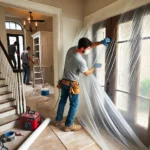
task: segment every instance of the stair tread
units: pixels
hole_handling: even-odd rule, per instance
[[[15,115],[17,114],[13,115],[0,119],[0,126],[4,125],[11,122],[16,120],[19,119],[19,115]]]
[[[11,102],[15,100],[14,98],[6,98],[8,99],[1,100],[0,103],[1,104],[8,103],[6,102]]]
[[[16,109],[16,108],[15,104],[14,106],[11,106],[6,108],[0,109],[0,114],[8,111]]]
[[[0,84],[0,88],[5,87],[9,86],[6,84]]]
[[[0,92],[0,96],[8,94],[9,94],[13,93],[9,91],[3,91],[5,92]]]

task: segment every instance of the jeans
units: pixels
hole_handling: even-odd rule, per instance
[[[15,55],[9,55],[11,61],[13,61],[14,67],[15,69],[16,67],[16,63],[17,65]]]
[[[23,77],[24,84],[28,84],[29,83],[30,75],[30,67],[27,65],[23,65],[24,79]]]
[[[77,111],[79,100],[79,94],[71,94],[71,97],[70,94],[70,86],[64,85],[62,85],[61,96],[61,97],[58,108],[57,112],[56,121],[58,122],[62,120],[63,118],[64,108],[66,104],[68,96],[70,101],[70,106],[69,110],[65,124],[65,126],[70,126],[72,125],[74,121],[75,115]]]

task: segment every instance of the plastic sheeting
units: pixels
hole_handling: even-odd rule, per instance
[[[123,75],[124,88],[119,85],[116,86],[127,93],[127,105],[130,110],[127,116],[131,121],[134,120],[133,115],[135,109],[139,110],[143,113],[144,109],[144,116],[149,111],[145,112],[149,107],[149,102],[145,102],[150,96],[143,93],[145,92],[149,93],[150,91],[148,84],[142,81],[149,81],[150,77],[149,67],[149,45],[150,41],[148,41],[150,33],[150,11],[149,7],[144,7],[139,10],[135,10],[130,17],[123,14],[118,23],[118,31],[119,29],[118,38],[121,41],[128,41],[124,45],[120,43],[116,40],[116,36],[112,38],[112,42],[108,49],[104,48],[104,45],[97,48],[90,54],[84,57],[87,62],[89,68],[91,68],[95,62],[101,62],[105,71],[104,77],[107,73],[107,78],[102,82],[107,82],[109,78],[113,79],[114,76],[117,76],[117,83],[120,79],[119,74]],[[80,95],[80,103],[77,116],[79,121],[93,138],[102,150],[149,150],[139,139],[118,109],[114,104],[110,98],[105,92],[103,87],[100,85],[104,84],[93,75],[86,77],[82,74],[80,77],[81,94]],[[77,45],[77,41],[82,37],[88,37],[92,41],[99,41],[105,38],[104,27],[103,23],[99,23],[97,32],[93,32],[93,26],[90,25],[83,29],[77,36],[75,40],[73,45]],[[105,60],[102,60],[101,56],[106,49],[107,53],[107,57],[105,57]],[[114,65],[118,62],[118,72],[114,72]],[[119,48],[118,56],[115,56],[116,45]],[[141,107],[137,108],[135,101],[136,99]],[[142,88],[138,89],[138,83],[139,81]],[[123,101],[125,100],[123,96],[118,97]],[[144,68],[145,66],[146,63],[147,69]],[[135,89],[139,90],[138,93]],[[147,118],[148,121],[148,115]]]
[[[90,77],[86,77],[86,78],[82,76],[80,77],[81,81],[80,80],[81,89],[80,106],[78,114],[78,119],[79,121],[94,139],[100,147],[104,150],[123,150],[127,149],[132,150],[147,150],[147,149],[138,138],[134,133],[130,126],[127,123],[123,117],[111,100],[97,81],[98,80],[92,74]]]

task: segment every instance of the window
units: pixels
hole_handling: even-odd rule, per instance
[[[138,100],[137,113],[136,123],[142,126],[147,128],[148,126],[149,109],[150,101],[150,58],[150,53],[149,49],[150,45],[150,30],[148,24],[150,24],[150,15],[145,15],[142,20],[141,38],[141,40],[140,63],[139,83],[138,96],[139,96]]]
[[[117,75],[117,87],[116,100],[116,104],[117,108],[123,111],[128,111],[129,91],[129,82],[130,68],[129,64],[130,60],[130,49],[131,51],[130,45],[130,41],[132,30],[132,21],[130,21],[123,23],[119,24],[118,29],[118,46],[117,67],[118,68]]]
[[[102,45],[101,45],[96,48],[96,49],[98,60],[98,62],[102,64],[102,67],[97,69],[96,69],[95,73],[96,71],[96,75],[97,79],[102,86],[105,86],[105,56],[106,48]],[[98,28],[96,35],[96,41],[100,41],[104,39],[106,36],[106,28],[104,27],[99,29]]]
[[[5,24],[6,29],[15,30],[22,30],[22,29],[21,25],[15,22],[10,21],[6,21]]]
[[[149,61],[150,55],[149,49],[150,45],[150,30],[148,26],[149,23],[150,25],[150,15],[144,14],[135,19],[131,18],[128,21],[120,23],[118,26],[118,42],[117,71],[116,104],[117,108],[123,113],[125,118],[126,117],[132,119],[133,123],[138,125],[147,129],[148,127],[149,119],[150,91],[150,59]],[[138,25],[137,27],[137,23],[138,21]],[[128,117],[129,115],[130,113],[130,117]]]

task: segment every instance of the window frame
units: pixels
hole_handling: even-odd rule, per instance
[[[93,41],[96,41],[96,37],[95,36],[96,34],[99,29],[106,28],[107,24],[107,20],[106,20],[104,21],[103,21],[93,24],[92,29]],[[105,89],[106,88],[106,84],[104,81],[104,85],[101,86]],[[97,79],[97,76],[95,72],[92,74],[94,74]],[[94,52],[96,49],[97,48],[93,48]],[[106,74],[104,78],[105,78],[106,81]],[[106,55],[105,53],[105,57],[106,59]],[[106,32],[107,32],[107,31],[106,30]],[[105,32],[105,34],[106,34],[106,33]],[[94,61],[94,60],[93,59],[93,61]]]
[[[22,24],[17,23],[19,22],[11,21],[5,21],[5,28],[8,30],[13,30],[22,31],[23,29],[21,25]],[[11,29],[10,26],[11,23],[14,23],[15,25],[15,29]],[[9,29],[7,28],[6,27],[6,23],[9,23]],[[21,28],[21,30],[17,29],[17,25],[19,25]]]

